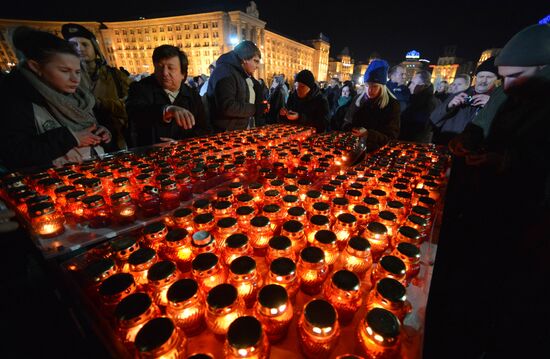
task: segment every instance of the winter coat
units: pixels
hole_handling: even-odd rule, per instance
[[[331,130],[341,130],[344,123],[346,114],[353,101],[353,98],[349,98],[348,102],[342,105],[339,105],[335,108],[334,113],[331,118],[330,127]],[[344,98],[340,97],[339,101]]]
[[[347,112],[344,125],[342,129],[345,131],[350,131],[354,128],[358,128],[362,127],[368,130],[368,134],[366,139],[367,151],[373,151],[385,145],[391,140],[398,138],[400,130],[400,106],[398,101],[390,95],[388,104],[385,108],[380,109],[374,100],[366,99],[358,108],[356,104],[358,98],[365,95],[360,93],[352,102]]]
[[[159,84],[154,75],[152,75],[131,84],[126,104],[133,146],[146,146],[161,142],[161,137],[171,138],[176,140],[208,134],[210,129],[206,120],[201,99],[197,92],[191,89],[182,82],[179,93],[172,104],[164,89]],[[185,108],[191,112],[195,119],[195,126],[191,129],[187,130],[180,127],[174,120],[169,123],[163,121],[164,108],[169,105],[173,105]]]
[[[319,133],[323,133],[328,129],[329,123],[329,107],[328,102],[316,85],[304,98],[299,98],[296,91],[292,92],[289,97],[287,104],[287,109],[291,111],[297,112],[299,116],[298,120],[289,120],[285,117],[281,117],[281,122],[289,124],[294,124],[315,127],[318,134]]]
[[[397,83],[390,81],[388,81],[386,85],[399,102],[401,111],[402,112],[406,109],[409,103],[411,94],[409,89],[407,86],[403,85],[397,85]]]
[[[407,108],[401,113],[401,133],[399,139],[407,141],[426,143],[430,141],[431,137],[430,116],[431,112],[435,109],[438,104],[438,100],[433,96],[433,85],[429,84],[428,86],[417,86],[415,93],[410,96],[410,100]]]
[[[275,88],[270,90],[269,101],[270,107],[269,111],[267,115],[267,123],[270,124],[277,123],[278,121],[279,113],[280,109],[285,106],[283,90],[284,85],[280,84]]]
[[[52,166],[52,161],[64,155],[70,150],[78,145],[77,140],[68,128],[62,126],[39,133],[38,124],[53,117],[47,108],[47,102],[16,68],[3,81],[0,91],[0,107],[2,112],[0,124],[0,158],[4,165],[12,170],[34,166]]]
[[[231,52],[221,55],[216,62],[216,66],[209,79],[207,94],[210,111],[211,121],[216,131],[242,130],[247,128],[249,119],[256,115],[256,105],[249,102],[249,87],[245,80],[249,77],[245,72],[237,55],[232,50]],[[259,89],[259,82],[256,88]]]

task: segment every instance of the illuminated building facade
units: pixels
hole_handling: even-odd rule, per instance
[[[208,68],[220,55],[233,49],[236,44],[243,40],[250,40],[257,44],[262,53],[262,62],[257,74],[258,78],[270,79],[274,74],[284,74],[289,80],[293,79],[294,74],[303,69],[310,69],[318,80],[326,79],[328,68],[328,54],[330,47],[328,40],[321,37],[306,44],[299,42],[265,29],[266,22],[260,20],[256,4],[252,1],[244,12],[239,10],[231,11],[220,11],[158,18],[113,22],[76,22],[92,31],[96,36],[104,54],[112,66],[123,67],[133,74],[153,72],[152,53],[155,47],[164,44],[170,44],[178,47],[186,53],[189,59],[189,75],[208,74]],[[60,36],[61,27],[65,22],[54,22],[0,19],[0,66],[4,71],[14,66],[17,60],[8,42],[9,37],[8,33],[9,29],[21,25],[25,25],[53,33]]]
[[[427,70],[429,67],[429,60],[423,59],[420,58],[420,54],[417,50],[412,50],[406,53],[406,60],[399,64],[405,69],[406,82],[409,82],[415,74],[417,72],[423,70]]]
[[[497,56],[501,49],[499,48],[492,48],[484,51],[482,53],[478,61],[476,66],[478,66],[483,62],[489,58],[493,56]]]
[[[354,72],[354,62],[350,55],[349,50],[346,46],[340,54],[339,54],[337,59],[329,59],[328,74],[329,79],[332,78],[338,78],[340,82],[351,80],[353,76]]]

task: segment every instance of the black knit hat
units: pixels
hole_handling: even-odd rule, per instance
[[[498,75],[498,68],[494,64],[495,57],[493,56],[487,59],[478,66],[475,72],[476,75],[480,72],[484,71],[494,73],[497,77]]]
[[[495,66],[515,66],[524,67],[544,65],[550,64],[550,24],[536,24],[528,27],[515,34],[505,45],[495,60]]]
[[[86,38],[90,40],[94,40],[96,38],[94,34],[90,31],[84,27],[78,24],[70,23],[63,25],[61,31],[64,39],[67,40],[74,37],[81,37]]]
[[[305,85],[310,88],[314,88],[316,85],[315,81],[314,76],[311,71],[307,70],[301,70],[296,76],[294,81],[299,82]]]

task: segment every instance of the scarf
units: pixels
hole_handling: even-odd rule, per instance
[[[20,66],[20,70],[23,75],[29,82],[40,94],[46,101],[46,106],[53,117],[63,126],[73,131],[79,131],[89,127],[97,123],[93,113],[93,108],[95,104],[95,99],[92,93],[85,89],[81,83],[74,94],[63,94],[55,90],[46,84],[35,74],[24,66]]]
[[[338,108],[346,105],[352,100],[351,96],[346,97],[342,96],[341,95],[338,99],[337,104],[338,102]]]

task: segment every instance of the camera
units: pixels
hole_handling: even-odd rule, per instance
[[[472,105],[472,104],[474,101],[473,96],[466,96],[464,99],[464,104],[467,105]]]

